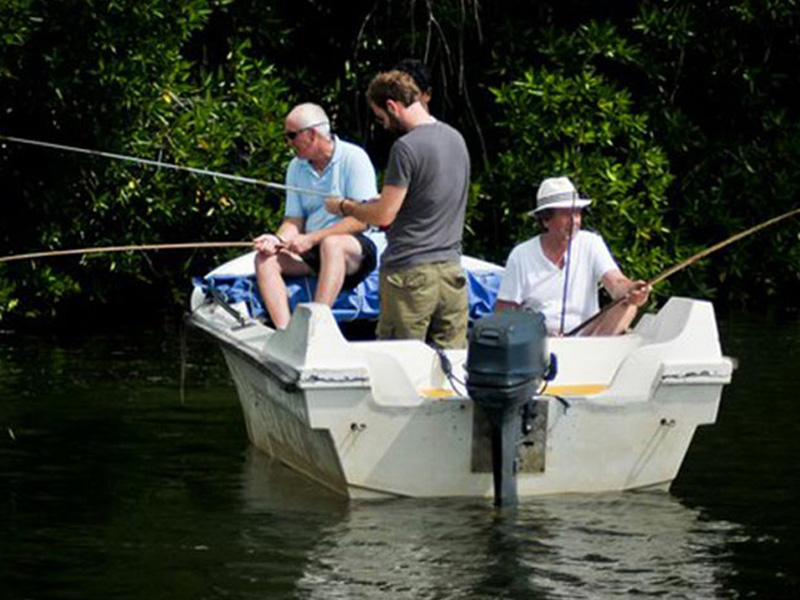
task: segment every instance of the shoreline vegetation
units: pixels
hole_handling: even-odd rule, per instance
[[[407,57],[423,58],[434,76],[431,112],[462,130],[472,154],[473,174],[464,252],[501,264],[512,246],[534,234],[535,222],[526,216],[541,178],[567,173],[594,202],[585,222],[604,235],[625,273],[645,280],[710,245],[797,206],[800,198],[800,110],[794,101],[800,22],[794,3],[763,5],[742,1],[707,6],[637,2],[608,7],[576,1],[535,3],[534,15],[525,3],[448,0],[424,6],[409,0],[394,3],[306,4],[281,0],[188,0],[179,4],[161,0],[66,3],[0,0],[0,134],[86,148],[280,183],[291,153],[282,136],[283,117],[296,101],[317,101],[331,113],[336,134],[365,146],[376,167],[384,165],[391,139],[372,120],[363,95],[370,77]],[[0,252],[4,255],[73,248],[247,239],[276,225],[282,216],[283,193],[237,182],[0,141]],[[236,255],[238,251],[199,249],[194,251],[109,254],[0,264],[0,325],[4,329],[38,320],[85,319],[107,309],[128,317],[142,305],[177,315],[187,304],[191,278]],[[800,309],[800,224],[793,218],[701,261],[656,289],[656,297],[677,294],[714,300],[720,309]]]

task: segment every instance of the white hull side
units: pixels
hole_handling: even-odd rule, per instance
[[[259,324],[236,330],[234,319],[212,306],[198,304],[190,321],[219,340],[238,390],[250,440],[257,447],[335,491],[352,496],[492,496],[492,475],[486,466],[487,451],[476,426],[483,419],[472,401],[449,386],[433,350],[416,341],[346,342],[325,306],[311,304],[299,306],[288,329],[277,333]],[[715,422],[723,385],[731,379],[731,361],[720,354],[712,306],[701,301],[673,300],[657,316],[644,319],[634,334],[615,338],[575,338],[550,340],[550,350],[559,357],[559,376],[549,385],[553,395],[538,399],[537,433],[522,450],[522,471],[518,476],[518,495],[601,492],[653,487],[664,488],[676,477],[697,426]],[[447,352],[457,376],[463,380],[466,351]]]
[[[249,439],[254,446],[267,453],[278,458],[293,468],[333,490],[342,494],[347,494],[347,485],[329,431],[310,429],[302,392],[289,390],[280,382],[235,351],[223,348],[223,353],[235,384],[243,411],[245,423]]]

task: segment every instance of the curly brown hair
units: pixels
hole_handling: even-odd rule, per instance
[[[373,78],[369,85],[366,95],[369,102],[386,111],[387,100],[396,101],[407,107],[420,99],[421,91],[410,74],[397,70],[380,73]]]

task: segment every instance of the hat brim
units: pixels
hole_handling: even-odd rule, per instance
[[[575,199],[573,200],[563,200],[550,203],[539,207],[527,213],[527,215],[532,216],[547,209],[572,208],[583,208],[591,204],[591,199]]]

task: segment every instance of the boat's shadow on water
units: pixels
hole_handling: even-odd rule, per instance
[[[742,534],[739,527],[728,523],[703,521],[700,511],[688,508],[673,496],[663,493],[634,493],[582,496],[562,496],[524,500],[514,509],[495,509],[490,499],[406,499],[350,502],[327,492],[252,448],[244,464],[242,493],[246,511],[253,515],[253,528],[247,534],[250,543],[277,535],[281,528],[296,560],[293,571],[295,591],[302,598],[606,598],[630,595],[678,598],[720,597],[728,564],[726,543]]]

